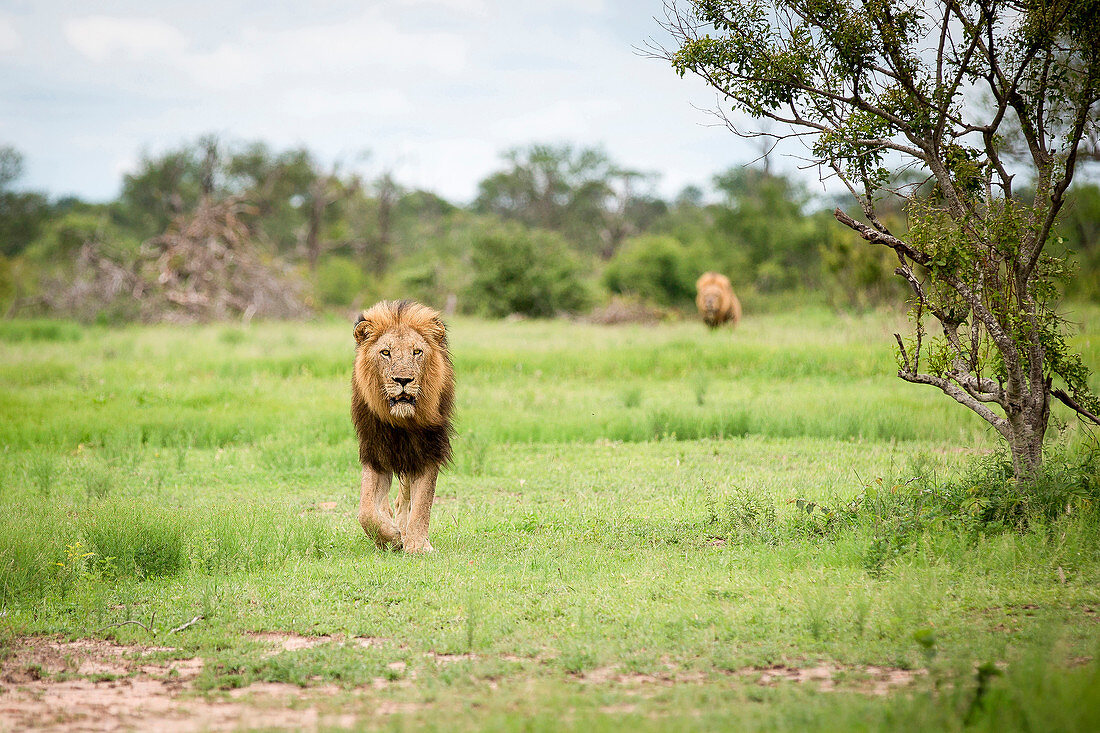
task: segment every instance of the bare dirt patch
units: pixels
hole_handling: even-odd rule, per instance
[[[274,648],[272,654],[281,651],[294,651],[313,648],[328,643],[348,644],[364,648],[379,646],[386,643],[388,639],[377,637],[356,636],[348,638],[341,634],[329,635],[303,635],[290,632],[270,631],[258,631],[256,632],[246,632],[246,636],[269,645]]]
[[[258,641],[279,647],[282,651],[294,651],[312,648],[333,641],[334,637],[326,635],[314,636],[309,636],[286,632],[249,632],[245,635]]]
[[[896,688],[909,685],[918,677],[926,674],[926,670],[910,670],[890,667],[834,664],[824,663],[806,667],[776,665],[764,668],[750,667],[731,673],[741,678],[755,678],[755,684],[773,686],[786,682],[815,684],[820,691],[853,691],[883,696]],[[598,667],[577,675],[580,683],[601,685],[614,684],[631,687],[671,686],[677,684],[693,684],[707,682],[707,675],[697,670],[685,670],[666,664],[666,669],[653,673],[626,672],[615,666]]]
[[[340,691],[332,684],[306,688],[281,683],[258,683],[228,693],[221,699],[208,699],[189,694],[204,665],[202,659],[165,659],[162,653],[177,651],[170,647],[144,647],[99,640],[66,641],[55,637],[36,637],[14,640],[0,666],[0,731],[102,731],[153,730],[170,732],[236,730],[243,727],[306,730],[355,727],[359,722],[353,714],[333,713],[325,702]],[[415,710],[416,703],[390,703],[384,710],[374,709],[375,715]],[[282,635],[290,648],[306,648],[318,638],[322,644],[329,637],[303,637],[291,644],[291,635]]]
[[[838,665],[826,663],[808,667],[792,667],[781,665],[760,669],[742,670],[742,674],[758,674],[758,684],[772,686],[784,681],[798,683],[816,683],[818,689],[824,691],[843,690],[861,692],[877,695],[885,695],[895,688],[909,685],[918,677],[927,674],[926,670],[920,669],[916,670],[868,665]]]

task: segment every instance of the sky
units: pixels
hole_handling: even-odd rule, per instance
[[[678,77],[668,64],[638,52],[650,40],[667,42],[656,19],[664,16],[662,0],[390,0],[354,2],[310,1],[65,2],[60,0],[0,0],[0,145],[12,145],[24,155],[24,174],[17,187],[101,201],[117,196],[125,173],[134,171],[144,154],[155,155],[211,132],[230,142],[262,140],[279,149],[305,145],[327,165],[337,163],[371,177],[389,170],[402,185],[433,191],[459,204],[473,200],[480,180],[503,167],[501,152],[538,142],[603,147],[614,161],[629,168],[657,174],[655,194],[670,198],[688,183],[706,188],[714,174],[759,157],[759,144],[737,138],[709,113],[720,101],[699,79]],[[773,169],[794,170],[795,162],[773,161]]]

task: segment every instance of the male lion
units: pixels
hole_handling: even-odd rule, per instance
[[[358,521],[380,547],[402,548],[409,553],[426,553],[434,551],[427,534],[439,468],[451,459],[450,441],[454,383],[445,327],[436,311],[412,301],[382,301],[362,313],[354,328],[356,347],[352,384],[352,417],[358,437],[362,477]],[[395,518],[390,506],[389,491],[394,473],[398,475],[399,485]]]
[[[715,272],[705,272],[696,282],[697,292],[696,303],[700,314],[707,325],[712,329],[732,320],[732,326],[736,326],[741,318],[741,305],[733,290],[729,279],[725,276]]]

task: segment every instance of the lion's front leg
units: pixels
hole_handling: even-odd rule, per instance
[[[404,535],[407,533],[409,519],[411,499],[411,480],[405,476],[398,476],[399,484],[398,493],[395,505],[395,517],[400,532]]]
[[[391,473],[380,473],[365,465],[362,472],[360,505],[357,519],[368,535],[372,537],[380,548],[390,547],[398,550],[402,545],[402,536],[393,516],[389,500],[389,493],[392,477]]]
[[[434,500],[435,489],[438,473],[438,467],[431,467],[418,476],[405,479],[408,483],[410,495],[407,526],[404,535],[404,550],[409,553],[431,553],[434,549],[429,541],[428,532],[431,508]]]

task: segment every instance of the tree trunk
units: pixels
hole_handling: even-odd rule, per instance
[[[1024,401],[1024,406],[1018,410],[1010,410],[1007,416],[1008,424],[1007,438],[1012,456],[1014,476],[1017,482],[1024,482],[1032,478],[1041,465],[1043,454],[1043,442],[1049,419],[1049,386],[1045,382],[1034,387],[1034,394]]]
[[[311,196],[305,245],[308,265],[311,272],[315,271],[320,254],[321,248],[320,238],[325,209],[329,202],[325,195],[325,180],[319,179],[311,185]]]

